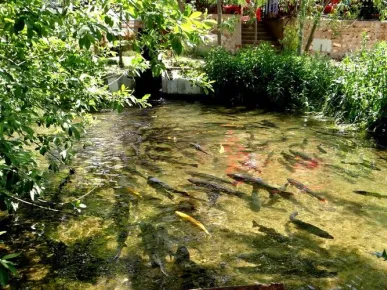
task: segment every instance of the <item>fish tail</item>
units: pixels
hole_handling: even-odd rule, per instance
[[[297,214],[298,216],[298,212],[296,211],[292,213],[289,218],[290,218],[291,221],[295,221],[296,219]]]

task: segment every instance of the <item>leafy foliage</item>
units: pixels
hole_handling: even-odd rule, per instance
[[[9,276],[10,273],[15,276],[18,275],[17,271],[15,267],[15,263],[9,260],[16,258],[21,254],[19,253],[11,253],[13,254],[8,254],[3,256],[0,260],[0,286],[4,286],[7,285],[10,277]],[[1,233],[0,231],[0,236],[6,233],[7,232],[3,231]],[[4,241],[0,241],[1,244]]]
[[[73,154],[71,149],[74,142],[79,139],[84,130],[85,122],[83,118],[88,112],[98,110],[104,107],[122,109],[124,105],[145,104],[147,96],[140,100],[135,99],[124,87],[116,94],[107,93],[103,83],[104,58],[95,56],[89,49],[93,44],[97,47],[104,34],[111,42],[123,33],[117,24],[122,20],[116,13],[122,11],[126,19],[140,19],[143,26],[141,36],[132,40],[131,45],[140,54],[145,48],[149,51],[150,61],[140,60],[133,62],[133,71],[145,69],[150,66],[155,76],[165,69],[161,55],[171,49],[177,54],[201,41],[203,33],[210,28],[213,22],[209,20],[200,12],[195,12],[189,5],[182,13],[175,0],[149,1],[96,0],[91,3],[83,1],[58,1],[61,5],[53,5],[50,1],[36,0],[0,2],[0,178],[0,199],[16,210],[15,198],[29,196],[34,200],[35,196],[42,193],[42,179],[44,168],[38,166],[37,155],[50,156],[48,169],[57,171],[61,163],[68,163]]]
[[[387,44],[383,42],[376,45],[373,49],[369,50],[364,49],[344,59],[339,67],[340,77],[336,79],[330,88],[326,102],[323,110],[328,114],[334,115],[342,121],[346,122],[357,123],[367,128],[372,127],[372,125],[382,119],[387,117],[387,80],[386,76],[387,68]]]
[[[238,51],[235,56],[221,49],[214,49],[206,59],[206,65],[205,69],[209,76],[214,81],[215,97],[225,103],[246,105],[272,109],[280,111],[318,110],[321,106],[324,97],[335,74],[335,69],[325,60],[317,57],[299,56],[289,53],[279,54],[270,47],[262,45],[257,48]]]

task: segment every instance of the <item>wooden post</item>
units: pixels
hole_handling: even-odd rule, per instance
[[[120,32],[119,41],[119,67],[123,68],[124,66],[122,52],[122,43],[121,45],[122,37]],[[121,33],[122,27],[122,20],[123,8],[121,4],[120,9],[120,17],[119,21],[120,31]]]

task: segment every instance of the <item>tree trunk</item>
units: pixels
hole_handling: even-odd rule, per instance
[[[118,52],[119,60],[119,67],[122,68],[124,67],[122,52],[122,37],[120,32],[119,41],[119,54]],[[119,23],[120,31],[122,31],[122,18],[123,8],[121,4],[120,11],[120,16]]]
[[[329,4],[330,0],[325,0],[324,6],[323,7],[321,11],[315,16],[312,28],[308,38],[308,40],[304,50],[306,52],[308,52],[314,38],[314,35],[317,27],[320,21],[321,17],[322,14],[328,4]]]
[[[181,12],[184,12],[185,8],[185,4],[183,0],[177,0],[179,8]]]
[[[217,36],[217,42],[218,46],[221,46],[221,33],[220,28],[222,21],[222,0],[217,0],[217,23],[218,27]]]
[[[299,25],[298,40],[297,54],[300,55],[302,55],[303,37],[304,31],[304,27],[306,15],[306,4],[307,0],[301,0],[300,9],[301,7],[299,21],[300,21]]]

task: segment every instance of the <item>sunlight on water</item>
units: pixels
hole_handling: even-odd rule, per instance
[[[172,102],[159,107],[143,110],[128,110],[121,114],[107,113],[94,115],[100,122],[91,128],[83,141],[89,146],[80,147],[73,164],[76,172],[59,197],[64,203],[97,187],[95,191],[82,200],[88,207],[77,216],[51,216],[45,220],[45,230],[43,235],[32,242],[41,249],[30,252],[29,257],[40,256],[38,262],[31,264],[25,285],[39,289],[122,289],[187,289],[203,287],[282,282],[290,289],[387,289],[387,263],[371,253],[383,251],[386,246],[387,198],[373,194],[387,195],[387,153],[372,148],[371,144],[351,135],[328,129],[329,123],[316,121],[308,117],[297,118],[240,109],[211,108],[202,105]],[[236,173],[258,177],[277,190],[266,190],[264,185],[256,188],[241,181],[237,182],[226,175]],[[175,215],[175,211],[186,213],[202,223],[209,234],[188,220]],[[172,188],[165,191],[147,181],[153,176]],[[288,178],[299,182],[311,190],[301,190],[294,181],[288,184]],[[200,176],[196,173],[208,174],[224,180]],[[292,222],[289,217],[296,210],[298,214]],[[213,184],[205,186],[198,184],[198,180]],[[213,186],[222,186],[228,189],[217,189]]]

